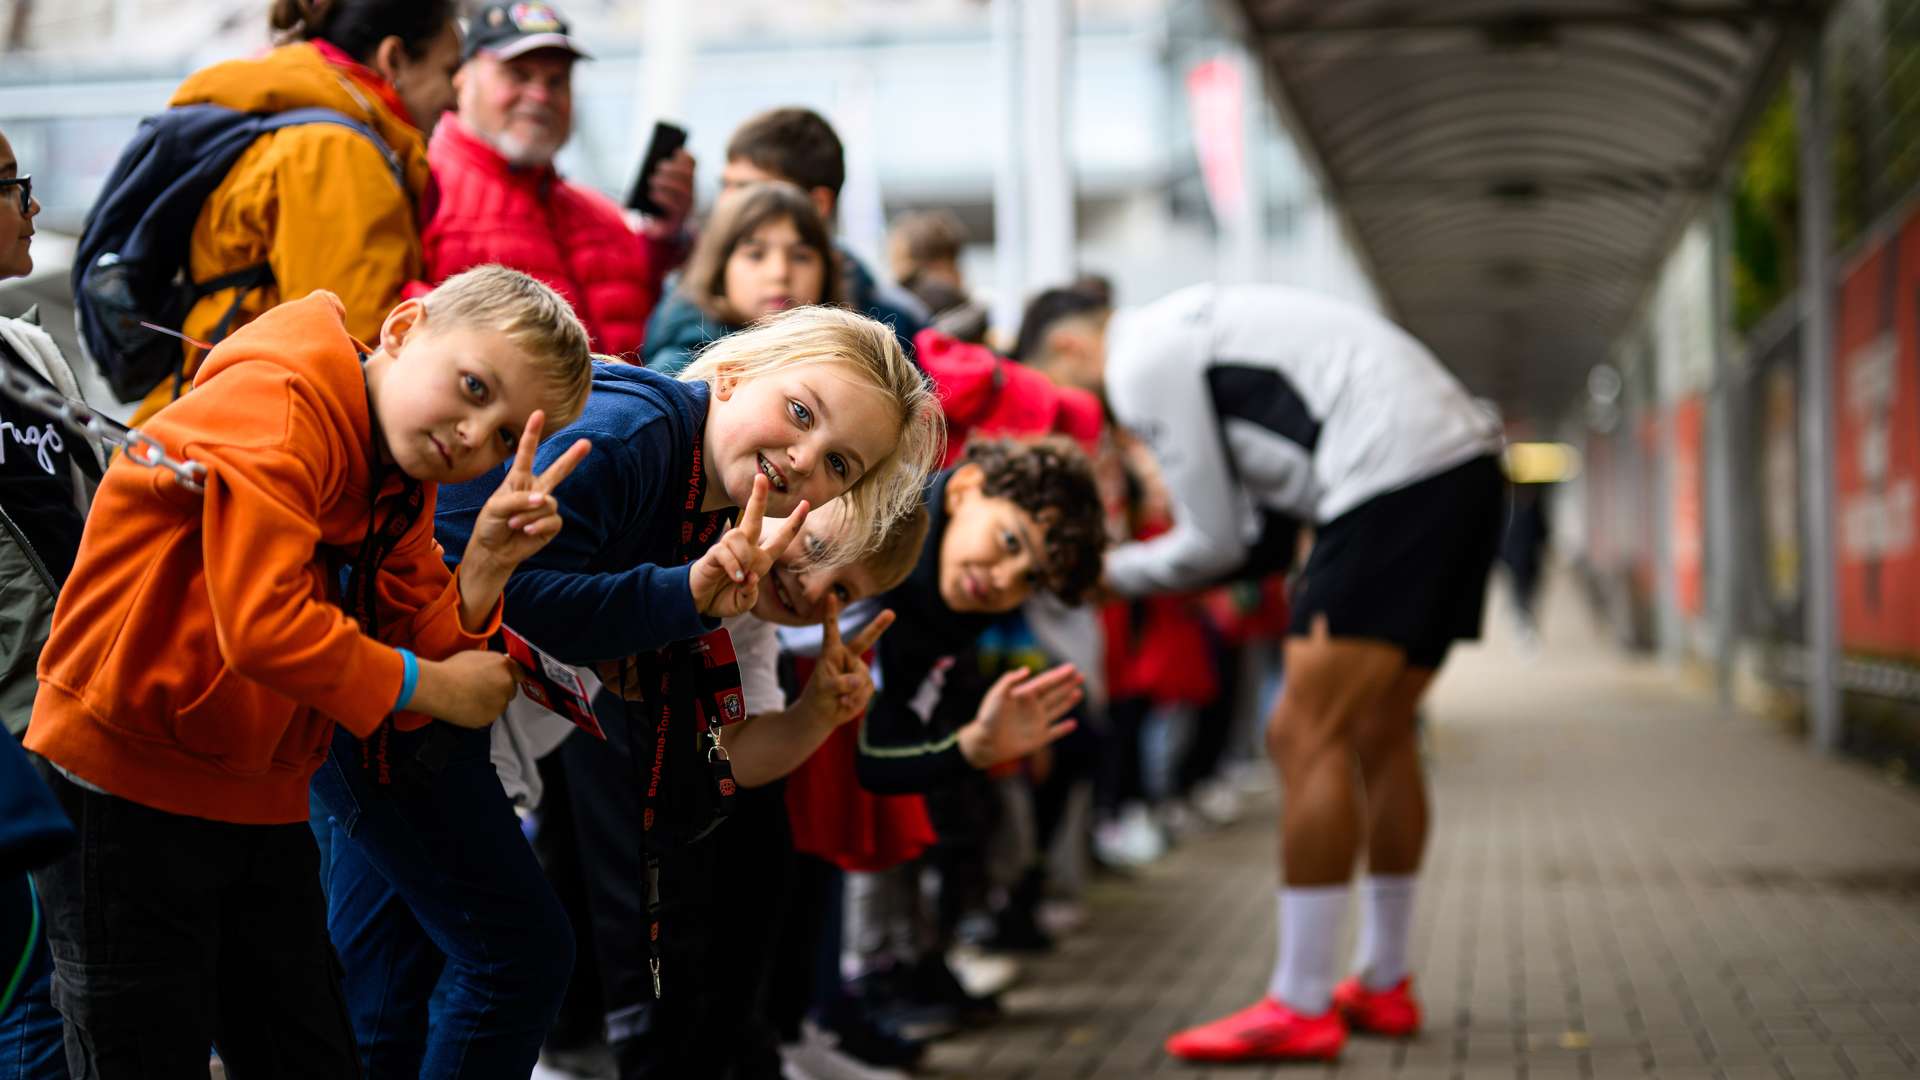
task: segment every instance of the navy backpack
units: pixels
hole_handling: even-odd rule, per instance
[[[175,339],[142,326],[143,322],[177,331],[198,299],[227,287],[239,290],[207,344],[224,339],[246,295],[273,282],[272,268],[265,262],[202,282],[191,281],[187,271],[189,241],[202,206],[244,150],[263,134],[293,125],[332,123],[360,133],[380,150],[402,191],[406,190],[405,168],[387,144],[366,124],[326,108],[306,108],[268,114],[243,112],[208,103],[170,108],[144,120],[116,164],[89,216],[75,255],[71,280],[81,347],[123,403],[138,400],[169,376],[176,380],[176,396],[184,379],[181,348]]]

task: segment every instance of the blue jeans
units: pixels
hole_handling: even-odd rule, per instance
[[[571,926],[537,863],[489,758],[490,734],[436,723],[421,730],[390,735],[391,784],[383,785],[363,766],[362,743],[344,729],[337,730],[331,754],[312,783],[316,829],[331,829],[326,885],[329,930],[344,965],[346,995],[363,1062],[371,1077],[527,1077],[566,990],[574,952]]]
[[[0,1011],[0,1080],[64,1080],[69,1075],[64,1048],[62,1019],[51,1003],[53,965],[43,925],[36,926],[37,899],[25,874],[18,874],[12,880],[0,881],[0,977],[0,999],[11,985],[14,993],[11,1003]],[[30,927],[35,928],[24,959],[15,949]],[[16,979],[15,967],[23,958],[25,962]]]

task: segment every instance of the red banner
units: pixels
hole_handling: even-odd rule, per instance
[[[1245,77],[1240,64],[1234,58],[1223,56],[1197,63],[1186,72],[1190,119],[1203,180],[1215,217],[1224,224],[1238,221],[1247,209],[1245,116]]]
[[[1672,451],[1670,480],[1670,532],[1671,557],[1678,609],[1686,616],[1699,616],[1703,610],[1702,566],[1703,536],[1702,436],[1704,417],[1704,399],[1696,395],[1680,400],[1672,410]]]
[[[1920,350],[1916,350],[1916,305],[1920,305],[1920,217],[1910,219],[1897,235],[1867,253],[1844,278],[1839,291],[1835,359],[1836,442],[1835,457],[1836,528],[1841,644],[1845,651],[1920,660],[1920,602],[1920,448]]]

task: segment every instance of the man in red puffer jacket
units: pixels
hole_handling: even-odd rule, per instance
[[[463,65],[455,77],[459,111],[442,118],[428,148],[437,194],[429,197],[423,234],[427,275],[433,283],[478,264],[499,263],[539,278],[569,299],[589,331],[594,351],[624,356],[637,353],[666,275],[688,252],[683,225],[693,202],[694,159],[683,150],[653,173],[652,194],[669,213],[636,233],[617,204],[596,191],[567,182],[555,171],[551,160],[569,138],[572,124],[571,71],[576,58],[590,58],[554,8],[537,1],[482,6],[469,24]]]

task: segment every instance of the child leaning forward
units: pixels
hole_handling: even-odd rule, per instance
[[[560,661],[646,675],[646,701],[630,703],[603,692],[594,703],[608,742],[575,736],[564,744],[568,782],[585,811],[577,820],[611,1040],[627,1076],[660,1059],[658,1043],[701,1031],[694,986],[681,959],[706,928],[706,911],[678,904],[681,887],[698,879],[679,870],[665,837],[693,834],[716,788],[707,752],[714,697],[697,719],[699,639],[752,605],[773,561],[804,522],[804,508],[836,500],[852,507],[867,537],[914,501],[939,442],[935,403],[885,327],[849,312],[803,307],[712,344],[678,380],[626,364],[596,363],[592,398],[566,435],[590,441],[594,454],[560,491],[568,524],[561,539],[515,573],[506,587],[512,627]],[[570,941],[566,917],[533,865],[483,741],[423,788],[374,787],[352,746],[335,745],[344,785],[324,771],[314,790],[335,820],[330,924],[346,968],[349,1001],[372,1071],[402,1075],[527,1075],[564,992],[568,965],[551,961],[555,941]],[[446,492],[436,528],[449,549],[462,546],[486,491],[484,480]],[[635,780],[658,764],[655,806],[645,808]],[[488,1014],[472,1031],[448,1021],[454,1005]],[[443,1049],[461,1041],[478,1047],[453,1069]],[[762,515],[788,518],[761,535]],[[643,842],[661,864],[649,876]],[[655,1010],[657,984],[672,1015]],[[648,882],[662,887],[650,906]]]
[[[360,1069],[325,923],[314,838],[308,828],[308,782],[325,757],[336,723],[364,739],[438,719],[466,729],[488,725],[516,690],[509,660],[482,650],[499,623],[500,591],[509,573],[561,528],[552,489],[588,450],[578,445],[536,476],[530,468],[543,425],[563,426],[581,410],[589,384],[587,337],[563,298],[524,274],[483,266],[391,311],[370,354],[346,332],[340,300],[323,291],[272,310],[211,351],[194,389],[144,428],[169,454],[205,465],[204,494],[121,456],[106,473],[39,665],[40,691],[25,743],[82,835],[78,849],[37,874],[55,962],[54,1001],[65,1018],[68,1059],[76,1075],[181,1076],[204,1072],[211,1043],[235,1076],[354,1076]],[[476,478],[512,455],[516,462],[481,509],[458,573],[448,572],[432,533],[436,485]]]

